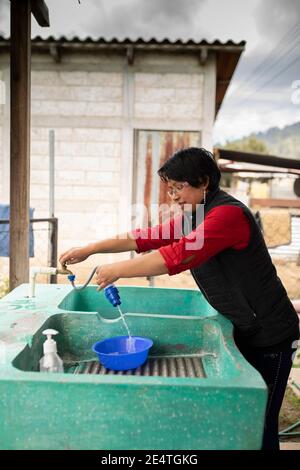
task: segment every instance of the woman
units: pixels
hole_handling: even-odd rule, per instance
[[[268,387],[269,394],[262,449],[279,449],[278,430],[278,417],[299,335],[298,317],[277,274],[256,221],[250,210],[241,202],[219,188],[220,172],[210,152],[200,148],[188,148],[176,152],[158,171],[159,176],[168,185],[168,192],[174,202],[180,205],[185,215],[172,219],[169,224],[170,230],[165,230],[167,224],[145,229],[137,229],[129,234],[121,235],[114,239],[101,241],[81,248],[73,248],[60,256],[60,262],[71,264],[79,262],[96,253],[119,252],[134,250],[138,253],[151,250],[155,251],[133,259],[100,266],[96,271],[97,281],[101,289],[121,278],[167,274],[172,275],[190,269],[197,285],[210,304],[233,323],[236,343],[245,358],[260,372]]]

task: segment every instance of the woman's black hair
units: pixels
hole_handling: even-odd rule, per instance
[[[220,171],[215,161],[212,153],[203,148],[189,147],[175,152],[162,166],[158,171],[158,174],[162,181],[166,182],[172,180],[183,182],[187,182],[194,187],[198,187],[203,183],[207,181],[207,176],[209,180],[208,190],[214,190],[218,188],[221,175]]]

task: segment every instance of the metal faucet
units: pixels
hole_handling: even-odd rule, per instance
[[[62,269],[57,268],[57,274],[68,275],[73,275],[73,272],[71,270],[67,269],[66,264],[67,263],[62,263],[64,264],[61,264]]]
[[[30,272],[30,287],[29,296],[30,298],[35,297],[35,288],[36,278],[37,274],[44,274],[55,275],[59,274],[66,275],[73,275],[72,271],[66,268],[66,264],[62,264],[62,268],[46,267],[31,267]]]

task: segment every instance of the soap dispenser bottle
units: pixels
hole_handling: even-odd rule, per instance
[[[57,347],[56,342],[52,339],[52,335],[58,334],[57,330],[51,329],[47,329],[43,331],[43,334],[47,335],[47,339],[43,345],[44,356],[40,359],[39,364],[41,372],[64,372],[63,362],[57,353]]]

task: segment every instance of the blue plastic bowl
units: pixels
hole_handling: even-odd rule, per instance
[[[132,336],[133,343],[131,346],[130,344],[128,336],[117,336],[119,337],[114,337],[103,340],[96,343],[92,346],[92,350],[97,354],[99,361],[105,368],[115,370],[117,371],[134,369],[142,365],[147,359],[149,351],[154,342],[150,339],[136,336]]]

